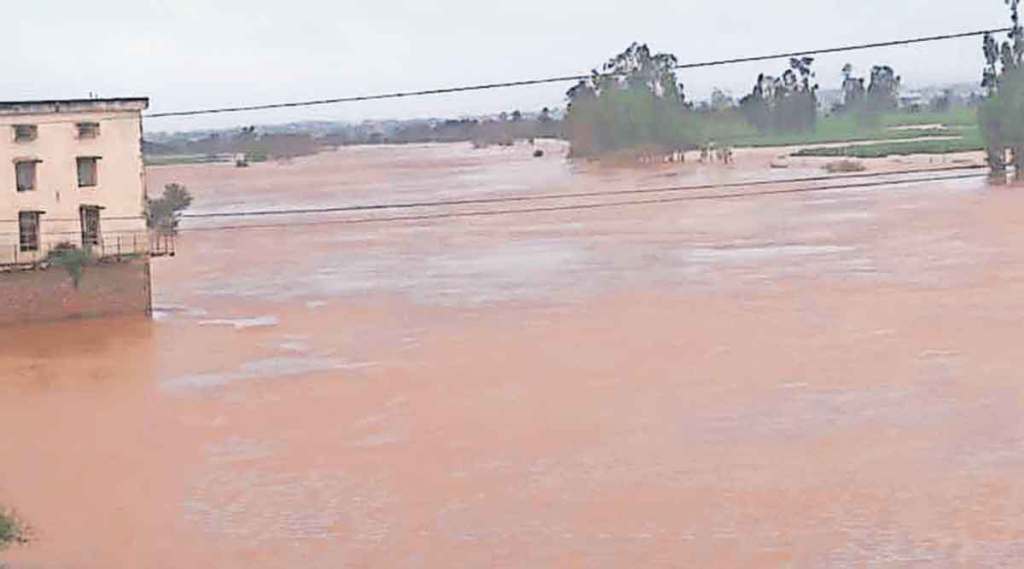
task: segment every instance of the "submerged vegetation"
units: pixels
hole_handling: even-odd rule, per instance
[[[0,551],[14,545],[22,545],[27,543],[29,539],[28,530],[24,523],[17,518],[13,512],[0,508]]]

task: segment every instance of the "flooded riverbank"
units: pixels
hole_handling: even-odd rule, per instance
[[[156,318],[70,322],[0,329],[0,503],[14,506],[35,531],[32,545],[0,554],[12,568],[147,567],[720,566],[1007,565],[1024,555],[1022,390],[1017,372],[1024,360],[1014,348],[1024,303],[1024,248],[1019,230],[1024,194],[967,179],[858,189],[482,217],[211,231],[221,220],[186,220],[175,258],[153,261]],[[821,175],[820,162],[793,162],[787,172],[769,170],[770,150],[737,155],[738,167],[687,164],[639,170],[566,163],[555,143],[545,143],[546,157],[535,160],[529,147],[475,151],[467,145],[358,148],[241,170],[221,165],[160,167],[148,171],[150,188],[182,182],[196,195],[195,213],[278,207],[308,207],[718,183]],[[908,166],[878,161],[874,170]]]

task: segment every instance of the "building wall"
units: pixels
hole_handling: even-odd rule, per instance
[[[30,262],[46,256],[46,249],[60,242],[69,242],[81,247],[81,228],[79,209],[81,205],[102,206],[100,217],[103,242],[108,255],[119,245],[126,249],[132,243],[137,253],[148,244],[144,217],[145,189],[141,137],[141,106],[121,105],[98,102],[64,106],[26,105],[22,108],[0,108],[0,264],[15,262]],[[41,251],[35,254],[18,252],[18,212],[32,210],[42,211],[40,231]],[[23,159],[42,160],[37,166],[37,182],[35,191],[17,192],[15,162]],[[98,187],[78,188],[77,157],[100,157],[98,164]],[[35,124],[39,134],[33,142],[15,142],[13,125]],[[93,139],[78,139],[78,122],[94,122],[100,125],[99,136]],[[46,112],[53,107],[61,112]]]
[[[0,273],[0,326],[15,324],[66,319],[138,314],[147,316],[151,311],[150,260],[142,258],[123,262],[102,263],[85,267],[77,290],[66,270],[57,267],[41,270],[16,271]]]

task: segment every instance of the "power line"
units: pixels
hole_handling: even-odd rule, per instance
[[[344,103],[406,98],[527,86],[585,80],[593,75],[569,75],[525,80],[439,88],[369,95],[343,97],[291,102],[167,112],[144,114],[146,118],[180,117],[316,106],[320,106]],[[816,49],[693,63],[678,64],[674,69],[689,69],[728,65],[787,58],[855,51],[966,38],[1011,31],[1011,27],[986,30],[919,37],[881,42],[848,45],[839,47]],[[606,73],[598,76],[613,77],[622,74]]]
[[[822,181],[936,173],[941,172],[984,169],[984,166],[965,165],[928,169],[909,170],[841,175],[825,175],[799,178],[758,180],[751,181],[652,188],[637,188],[599,191],[483,198],[472,198],[449,200],[358,205],[328,207],[200,213],[187,213],[182,215],[182,219],[199,219],[322,214],[381,210],[491,204],[496,203],[539,201],[640,194],[678,192],[798,183],[818,182]]]
[[[746,198],[781,195],[905,185],[910,184],[982,178],[987,174],[959,174],[948,176],[940,176],[923,179],[896,181],[881,181],[856,184],[828,185],[805,188],[797,188],[713,195],[685,196],[611,202],[512,209],[486,210],[370,218],[362,218],[301,223],[284,223],[233,225],[191,228],[182,228],[181,233],[190,233],[283,228],[292,229],[296,227],[422,221],[456,218],[487,217],[506,215],[585,210],[589,210],[637,205],[647,205],[699,201],[731,200]]]
[[[1001,28],[997,29],[919,37],[900,40],[861,44],[854,44],[845,46],[807,51],[801,51],[775,54],[771,55],[729,59],[701,63],[683,64],[677,65],[675,69],[685,69],[736,64],[776,59],[785,59],[797,57],[881,48],[966,38],[1011,31],[1013,28]]]

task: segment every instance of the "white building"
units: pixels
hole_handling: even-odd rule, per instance
[[[89,249],[98,257],[149,253],[149,239],[145,218],[145,190],[142,148],[142,111],[148,107],[148,99],[141,98],[49,101],[0,102],[0,266],[30,264],[45,259],[50,250],[58,246],[72,246]]]

